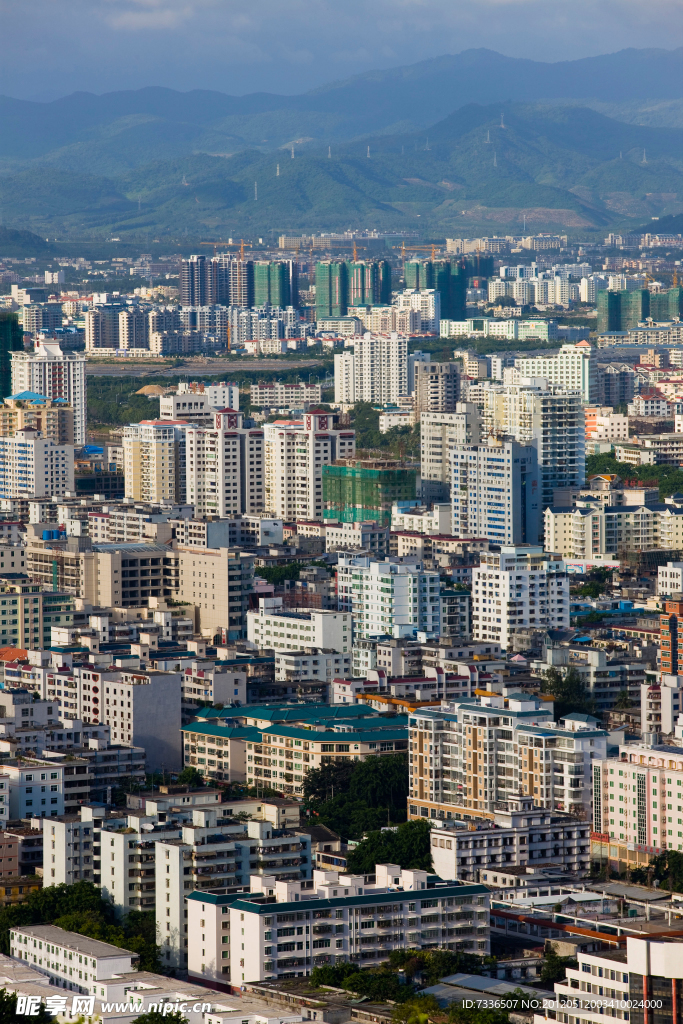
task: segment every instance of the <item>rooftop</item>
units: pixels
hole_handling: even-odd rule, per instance
[[[15,930],[46,942],[57,944],[85,955],[96,958],[117,957],[138,957],[137,953],[99,940],[90,938],[52,925],[28,925],[15,927]]]

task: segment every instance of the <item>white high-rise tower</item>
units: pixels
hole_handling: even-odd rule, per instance
[[[12,352],[12,366],[11,370],[12,394],[30,391],[55,399],[61,398],[69,401],[74,413],[74,444],[78,446],[86,443],[87,413],[86,399],[85,356],[80,353],[63,353],[58,342],[40,338],[37,343],[34,352]]]

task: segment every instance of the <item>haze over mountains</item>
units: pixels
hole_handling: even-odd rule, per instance
[[[189,233],[334,229],[349,226],[422,229],[440,233],[516,225],[526,214],[529,226],[595,227],[633,223],[683,210],[683,49],[675,50],[627,50],[604,56],[552,64],[509,58],[487,50],[472,50],[399,68],[360,75],[295,97],[259,93],[240,97],[199,90],[187,93],[153,88],[97,96],[80,92],[48,104],[0,97],[0,198],[4,224],[54,233]]]

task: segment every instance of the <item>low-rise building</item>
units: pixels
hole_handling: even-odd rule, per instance
[[[634,703],[640,701],[641,687],[645,682],[648,663],[641,660],[619,657],[609,657],[605,649],[579,644],[568,644],[560,646],[545,647],[544,658],[530,662],[530,669],[533,674],[543,678],[551,668],[557,669],[563,676],[571,667],[577,671],[595,705],[596,713],[611,710],[625,691]]]
[[[344,551],[366,551],[380,557],[388,553],[390,528],[374,520],[347,522],[340,522],[326,519],[324,528],[325,534],[325,552]]]
[[[97,990],[96,983],[123,974],[131,973],[139,956],[134,952],[51,925],[27,925],[11,929],[9,939],[11,956],[27,961],[42,974],[46,975],[54,986],[79,992],[96,994]]]
[[[352,618],[349,610],[340,611],[311,609],[307,611],[285,611],[282,598],[260,598],[258,611],[248,611],[247,616],[247,639],[259,649],[270,648],[291,651],[296,651],[308,646],[331,649],[343,653],[350,653],[352,638]]]

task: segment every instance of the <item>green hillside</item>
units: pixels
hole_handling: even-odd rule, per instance
[[[87,233],[124,237],[202,235],[206,237],[370,226],[385,229],[417,228],[439,236],[520,227],[525,216],[528,228],[601,229],[613,224],[634,225],[649,217],[677,214],[683,209],[683,130],[625,124],[586,108],[512,104],[486,107],[470,103],[425,131],[379,135],[331,147],[302,146],[292,159],[289,149],[266,153],[252,148],[229,157],[198,154],[151,160],[145,165],[125,167],[122,154],[116,174],[97,175],[68,170],[42,164],[0,176],[0,198],[6,223],[67,237]],[[149,154],[157,153],[153,136],[149,141]]]

